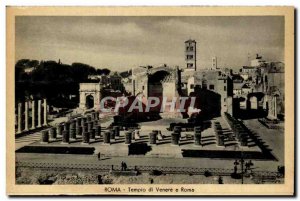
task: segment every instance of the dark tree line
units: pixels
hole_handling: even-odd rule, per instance
[[[108,69],[97,69],[94,67],[86,64],[80,63],[74,63],[70,65],[64,64],[59,61],[42,61],[23,59],[16,62],[15,69],[15,92],[17,101],[22,101],[30,99],[47,98],[50,105],[57,107],[63,107],[72,108],[76,107],[78,103],[79,87],[79,83],[86,82],[92,82],[88,78],[89,75],[108,75],[111,71]],[[77,98],[73,99],[70,99],[70,95],[77,95]],[[30,69],[31,71],[25,71]]]
[[[16,80],[17,81],[45,82],[59,81],[66,82],[77,82],[88,81],[88,75],[108,75],[111,71],[108,69],[97,69],[94,67],[86,64],[80,63],[73,63],[70,65],[64,64],[60,62],[52,61],[42,61],[40,62],[36,60],[22,59],[17,62],[15,66]],[[24,70],[28,68],[33,68],[32,72],[26,73]]]

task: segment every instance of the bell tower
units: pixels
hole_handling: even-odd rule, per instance
[[[186,66],[186,70],[196,71],[196,41],[194,40],[188,39],[190,40],[185,41],[185,56]]]

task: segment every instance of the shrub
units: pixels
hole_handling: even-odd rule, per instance
[[[204,173],[205,178],[206,177],[208,177],[212,176],[212,173],[210,171],[206,170]]]

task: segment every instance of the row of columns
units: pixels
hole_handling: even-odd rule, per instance
[[[23,118],[22,120],[23,112],[22,103],[18,103],[17,122],[17,133],[19,133],[27,131],[30,129],[32,130],[43,126],[47,126],[48,125],[47,118],[47,99],[43,99],[43,119],[44,121],[42,126],[42,100],[38,100],[38,113],[37,111],[38,119],[38,123],[36,127],[35,122],[35,114],[36,116],[35,107],[35,100],[31,101],[31,113],[32,119],[31,124],[31,128],[29,128],[29,101],[26,101],[24,104],[24,113],[25,117],[24,118],[25,121],[24,130],[22,126]]]
[[[247,131],[242,123],[243,122],[241,122],[230,115],[228,114],[226,114],[226,117],[231,128],[237,139],[240,143],[241,146],[248,146],[248,140],[249,136],[248,131]]]
[[[51,127],[50,129],[42,131],[42,136],[41,143],[48,143],[51,141],[56,141],[57,137],[60,136],[62,137],[62,144],[66,144],[70,143],[70,140],[73,141],[77,140],[78,138],[82,138],[82,143],[85,144],[89,144],[91,140],[95,140],[97,135],[97,137],[101,137],[101,128],[99,120],[99,114],[100,113],[96,112],[84,117],[79,117],[66,122],[60,124],[55,127]]]
[[[76,131],[72,131],[74,123],[69,124],[67,123],[59,125],[55,128],[54,126],[48,130],[43,131],[42,138],[42,143],[48,143],[52,139],[56,139],[57,135],[61,135],[63,144],[69,143],[71,139],[75,140],[79,134],[82,138],[82,144],[89,144],[91,140],[95,140],[95,136],[101,137],[101,126],[96,124],[96,127],[92,128],[91,123],[92,122],[86,123],[83,117],[81,123],[85,126],[81,130],[82,126],[76,126]],[[120,136],[120,126],[114,126],[111,130],[104,132],[103,137],[103,144],[110,145],[112,141],[118,139]],[[138,130],[132,131],[125,131],[125,144],[131,144],[132,142],[140,139],[140,134]],[[162,140],[163,138],[161,131],[157,130],[153,130],[153,131],[149,133],[149,145],[156,145],[158,140]],[[181,136],[181,127],[176,127],[171,135],[171,145],[179,145],[180,140]],[[201,127],[195,127],[194,132],[194,142],[195,146],[201,146]],[[78,123],[75,124],[78,125]],[[50,139],[49,137],[50,134]]]

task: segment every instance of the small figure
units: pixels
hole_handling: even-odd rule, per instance
[[[234,168],[234,174],[237,174],[237,165],[235,165]]]
[[[220,175],[218,181],[219,184],[223,184],[223,179]]]
[[[121,165],[121,171],[125,170],[124,169],[124,162],[122,160]]]
[[[127,168],[127,165],[124,161],[124,169],[126,172]]]
[[[98,160],[100,160],[100,151],[97,156],[98,156]]]

